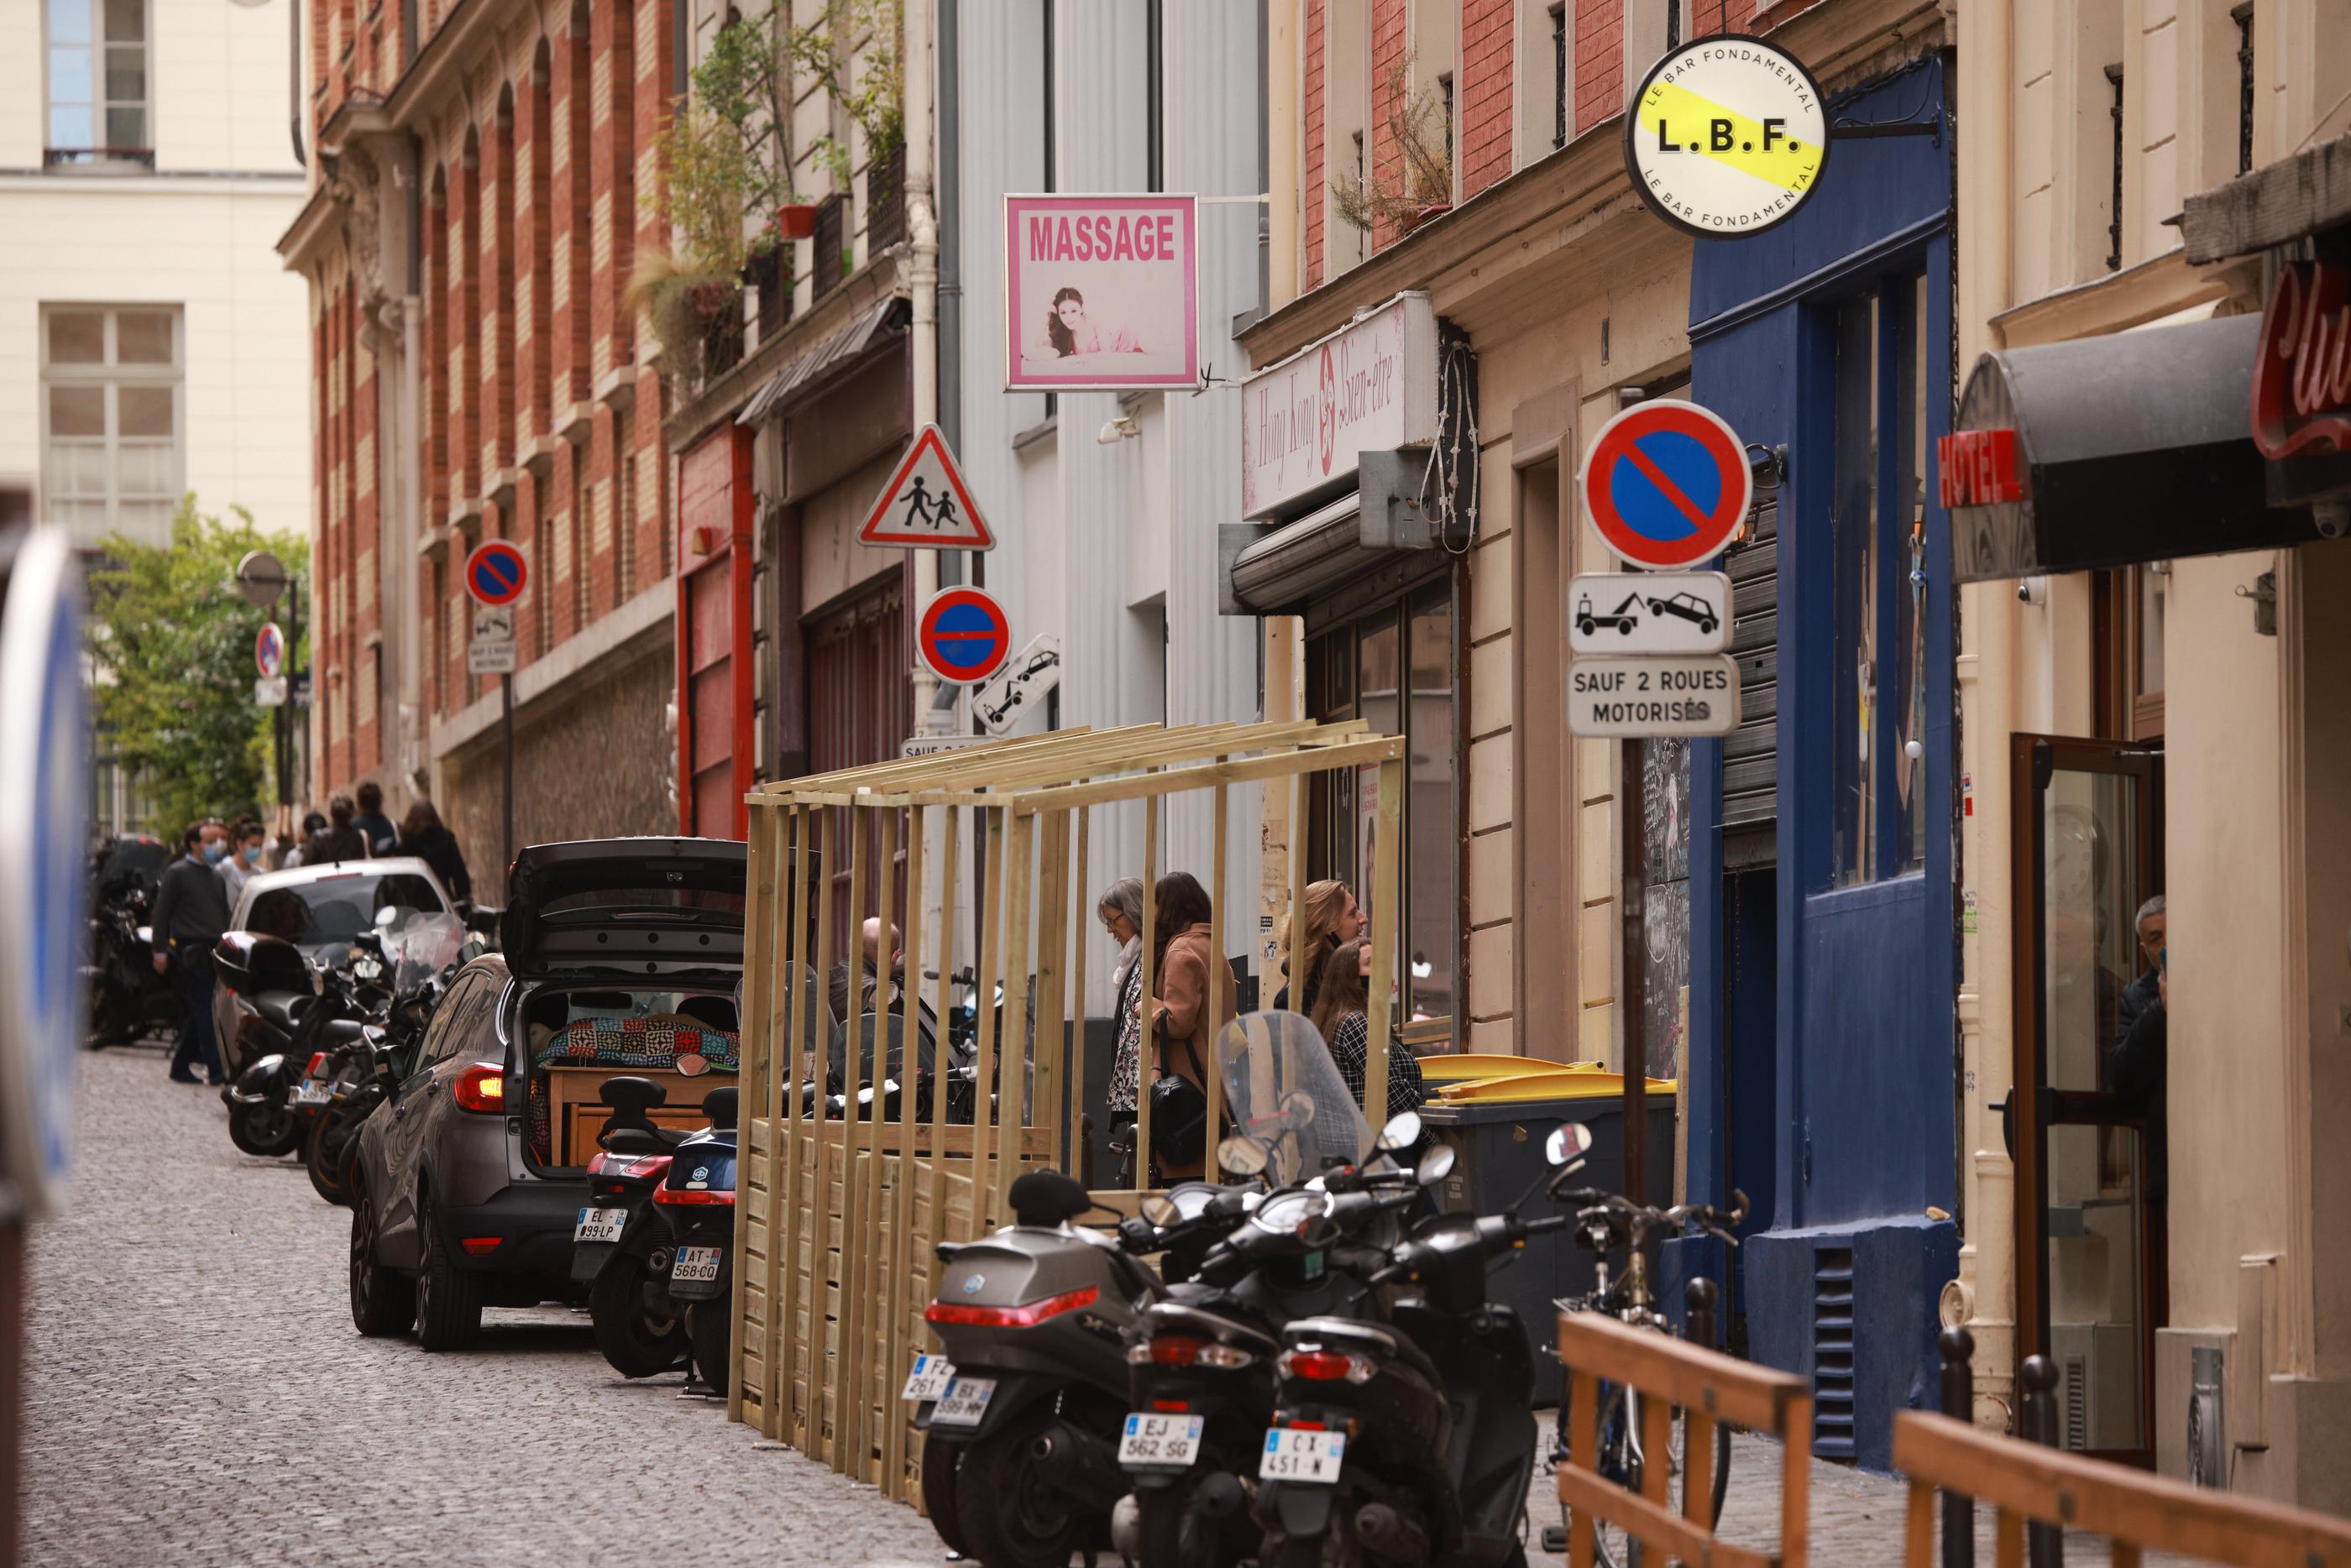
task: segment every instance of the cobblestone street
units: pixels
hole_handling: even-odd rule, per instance
[[[937,1564],[939,1542],[917,1514],[725,1420],[723,1407],[678,1397],[678,1376],[631,1385],[612,1375],[594,1347],[584,1314],[491,1311],[479,1349],[430,1357],[410,1342],[361,1340],[351,1328],[344,1293],[348,1211],[321,1202],[295,1162],[251,1159],[231,1147],[215,1092],[167,1083],[162,1054],[139,1047],[84,1056],[78,1184],[67,1217],[35,1232],[30,1285],[25,1562],[46,1568],[203,1564],[588,1564],[686,1555],[713,1563]]]

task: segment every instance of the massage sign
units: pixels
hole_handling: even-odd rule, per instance
[[[1042,391],[1194,389],[1200,383],[1197,296],[1198,202],[1193,195],[1142,194],[1009,194],[1006,196],[1006,390]]]
[[[1703,238],[1739,238],[1760,233],[1791,218],[1818,186],[1829,151],[1829,127],[1821,88],[1803,67],[1791,56],[1754,37],[1723,35],[1693,40],[1659,59],[1643,78],[1625,122],[1625,156],[1636,188],[1652,210],[1673,225]]]

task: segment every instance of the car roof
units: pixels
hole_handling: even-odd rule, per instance
[[[256,874],[246,878],[239,900],[239,914],[262,893],[340,877],[409,875],[425,877],[441,898],[444,912],[454,909],[454,901],[427,861],[413,857],[389,857],[308,865]]]

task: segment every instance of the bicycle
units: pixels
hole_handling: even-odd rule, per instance
[[[1579,1206],[1573,1229],[1578,1243],[1596,1253],[1594,1290],[1583,1296],[1555,1301],[1562,1312],[1603,1312],[1634,1326],[1670,1334],[1671,1324],[1653,1305],[1648,1276],[1646,1241],[1653,1231],[1692,1224],[1735,1248],[1734,1228],[1747,1217],[1748,1206],[1744,1192],[1734,1192],[1734,1208],[1727,1211],[1698,1203],[1663,1209],[1634,1204],[1621,1196],[1584,1188],[1559,1193],[1561,1199]],[[1600,1384],[1598,1473],[1635,1494],[1641,1490],[1644,1465],[1638,1390],[1603,1379]],[[1596,1559],[1605,1568],[1641,1568],[1644,1547],[1619,1525],[1599,1519],[1594,1531]],[[1729,1428],[1717,1423],[1708,1524],[1718,1523],[1726,1494],[1729,1456]],[[1676,1511],[1681,1511],[1687,1424],[1677,1410],[1669,1428],[1669,1497]],[[1563,1393],[1552,1459],[1555,1464],[1566,1457],[1572,1384]],[[1561,1525],[1544,1530],[1545,1550],[1566,1552],[1568,1511],[1562,1506]],[[1609,1253],[1620,1248],[1626,1250],[1625,1268],[1612,1283]]]

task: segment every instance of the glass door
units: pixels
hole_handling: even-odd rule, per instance
[[[2014,1085],[2007,1110],[2016,1168],[2020,1355],[2047,1355],[2058,1369],[2060,1445],[2143,1466],[2152,1464],[2151,1396],[2154,1330],[2164,1321],[2161,1196],[2149,1189],[2147,1102],[2119,1091],[2117,1050],[2153,983],[2138,939],[2137,912],[2162,889],[2160,753],[2118,742],[2022,734],[2011,737],[2015,788],[2016,1005]]]

